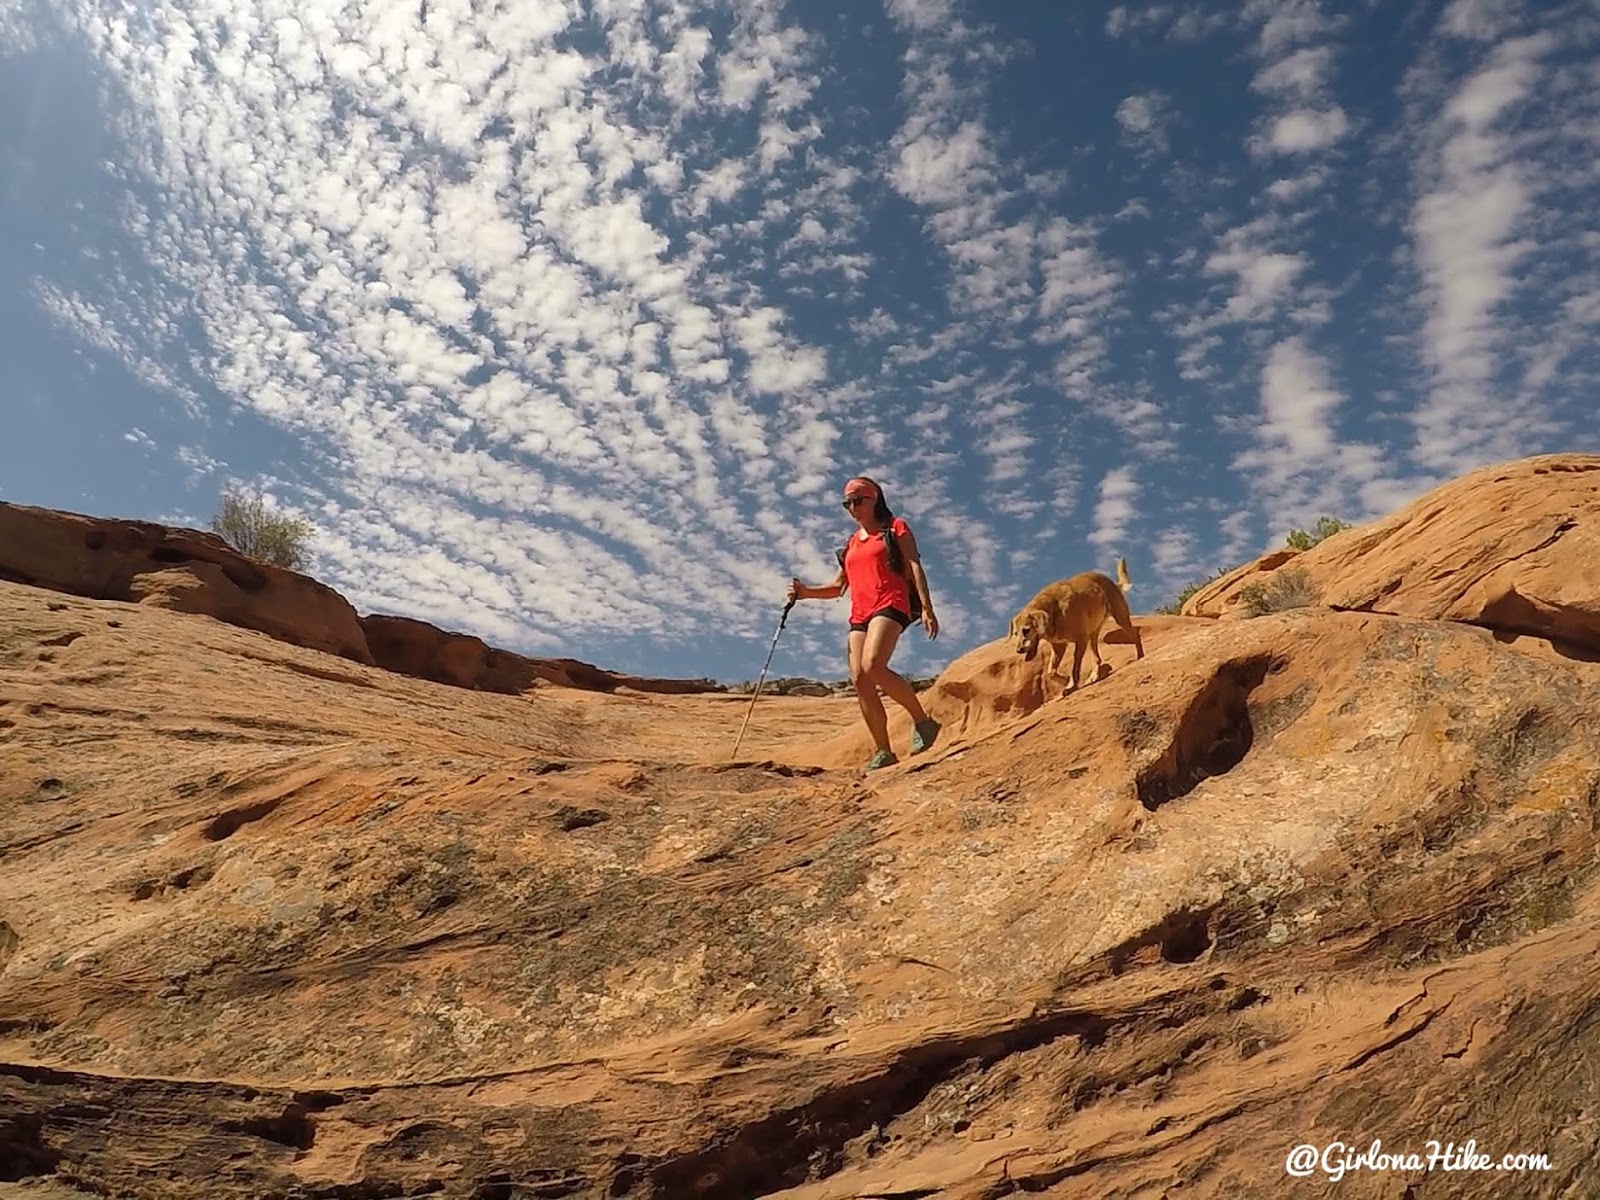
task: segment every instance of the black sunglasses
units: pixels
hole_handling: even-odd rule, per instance
[[[870,502],[870,497],[862,496],[857,496],[846,499],[842,501],[842,506],[848,509],[852,509],[860,505]]]

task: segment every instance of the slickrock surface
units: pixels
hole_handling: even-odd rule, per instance
[[[1065,692],[1068,681],[1066,674],[1047,681],[1043,672],[1047,655],[1041,651],[1032,662],[1023,661],[1006,639],[1004,622],[995,631],[999,640],[977,647],[952,663],[918,696],[928,714],[943,725],[942,737],[973,738],[1022,718]],[[859,718],[836,735],[811,746],[795,746],[794,751],[806,764],[836,767],[863,766],[876,748]],[[1140,616],[1137,621],[1146,654],[1194,632],[1205,630],[1210,623],[1200,617]],[[1100,639],[1105,678],[1138,660],[1128,636],[1108,621]],[[886,702],[890,736],[898,757],[908,755],[913,725],[908,715],[894,703]],[[1086,689],[1095,677],[1094,658],[1086,653],[1082,677]],[[927,635],[915,625],[902,638],[922,639]],[[1061,669],[1070,673],[1070,647]],[[853,699],[848,714],[860,711]]]
[[[643,678],[605,670],[574,659],[531,658],[490,646],[477,636],[445,631],[425,621],[390,615],[368,615],[359,620],[375,664],[398,673],[469,689],[519,694],[543,683],[611,693],[622,687],[640,691],[674,694],[702,693],[716,690],[704,681]]]
[[[704,681],[641,678],[605,670],[570,658],[531,658],[493,647],[473,635],[445,631],[422,620],[381,614],[361,616],[341,594],[309,576],[246,557],[214,533],[147,522],[111,519],[0,502],[0,579],[92,598],[118,600],[209,617],[221,622],[267,633],[273,638],[416,677],[470,689],[518,694],[543,683],[610,692],[620,687],[673,694],[711,691]]]
[[[1508,635],[1549,639],[1562,652],[1591,661],[1600,660],[1600,455],[1545,455],[1480,469],[1435,489],[1383,519],[1337,534],[1304,552],[1279,551],[1229,573],[1196,592],[1184,605],[1185,616],[1239,616],[1242,591],[1251,584],[1267,582],[1274,570],[1290,567],[1304,570],[1325,606],[1473,623]]]
[[[856,719],[851,700],[761,699],[738,765],[724,763],[748,698],[538,691],[516,698],[430,684],[178,614],[0,584],[0,1114],[0,1156],[11,1176],[138,1196],[987,1196],[1284,1195],[1283,1155],[1297,1142],[1447,1139],[1552,1156],[1550,1173],[1429,1176],[1413,1195],[1595,1194],[1600,918],[1593,878],[1600,758],[1595,668],[1523,654],[1460,624],[1309,610],[1243,622],[1201,623],[1066,699],[950,735],[926,755],[870,776],[805,763]],[[1337,1184],[1339,1196],[1399,1196],[1404,1182],[1368,1171]]]
[[[1600,1195],[1600,880],[1600,691],[1595,458],[1552,456],[1475,473],[1394,515],[1297,555],[1328,603],[1249,620],[1190,617],[1140,618],[1147,656],[1107,635],[1109,672],[1066,698],[1000,639],[961,656],[923,696],[946,728],[933,750],[871,775],[854,699],[762,696],[736,763],[728,760],[750,697],[640,691],[582,663],[531,675],[481,642],[384,621],[384,654],[362,656],[143,602],[139,584],[65,585],[80,550],[34,543],[32,585],[0,582],[0,1200],[80,1197],[519,1198],[1202,1197],[1585,1197]],[[1289,1179],[1284,1158],[1299,1143],[1426,1156],[1429,1138],[1489,1155],[1546,1154],[1549,1169],[1520,1172],[1387,1169]]]
[[[0,579],[96,598],[118,600],[208,616],[369,665],[372,661],[355,609],[336,591],[307,576],[245,557],[216,534],[140,521],[117,520],[0,502]]]

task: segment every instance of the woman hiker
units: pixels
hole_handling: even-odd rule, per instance
[[[851,596],[848,642],[848,663],[863,717],[877,748],[868,765],[869,771],[899,762],[890,745],[885,708],[879,694],[880,689],[909,713],[915,723],[910,753],[917,754],[932,745],[941,727],[925,712],[911,684],[888,666],[902,630],[907,629],[918,614],[930,640],[938,635],[938,626],[912,530],[903,519],[894,516],[879,485],[865,476],[853,478],[845,485],[843,505],[859,525],[840,553],[840,569],[830,584],[813,587],[792,578],[787,595],[789,599],[834,599],[848,589]]]

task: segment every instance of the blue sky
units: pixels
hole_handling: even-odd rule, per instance
[[[566,654],[638,674],[753,678],[765,657],[790,573],[822,582],[847,526],[837,495],[850,474],[873,474],[918,534],[945,631],[935,644],[913,631],[895,662],[921,674],[1004,632],[1010,613],[1044,582],[1128,557],[1137,612],[1326,514],[1377,516],[1470,467],[1536,452],[1600,448],[1600,3],[961,4],[952,0],[478,3],[0,0],[0,499],[204,527],[229,483],[255,485],[317,526],[314,572],[364,611],[402,612],[530,654]],[[841,676],[846,602],[798,605],[773,661],[773,673]]]

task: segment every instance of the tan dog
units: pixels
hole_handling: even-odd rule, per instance
[[[1094,651],[1097,679],[1105,670],[1099,646],[1099,632],[1108,616],[1132,636],[1137,658],[1144,657],[1142,640],[1133,623],[1124,593],[1131,587],[1125,561],[1119,558],[1117,583],[1101,572],[1088,571],[1047,585],[1012,619],[1010,631],[1017,652],[1031,662],[1041,642],[1048,643],[1053,654],[1045,675],[1046,683],[1057,674],[1069,640],[1074,648],[1070,691],[1079,688],[1081,667],[1086,647]]]

